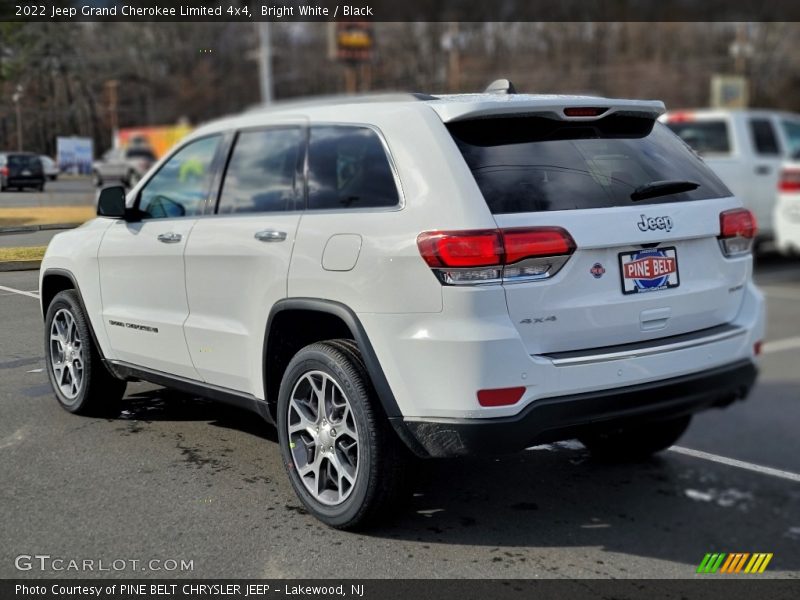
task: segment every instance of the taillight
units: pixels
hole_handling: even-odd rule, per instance
[[[4,167],[0,167],[0,175],[7,177],[9,174],[9,170],[7,166],[2,166]]]
[[[720,245],[725,256],[737,256],[751,252],[757,229],[756,219],[752,212],[746,209],[734,209],[720,213]]]
[[[434,231],[421,233],[417,238],[418,248],[423,258],[443,284],[454,285],[523,281],[549,278],[561,269],[575,249],[574,239],[560,227],[525,228],[457,231]]]
[[[781,174],[779,182],[779,190],[782,192],[800,192],[800,170],[796,169],[784,169]]]

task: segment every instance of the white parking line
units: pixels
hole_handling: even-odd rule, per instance
[[[800,337],[795,337],[765,342],[762,347],[762,353],[767,354],[787,350],[800,349]]]
[[[762,292],[769,298],[781,299],[791,301],[800,301],[800,291],[788,290],[780,288],[772,288],[765,286],[761,286]]]
[[[714,462],[725,465],[739,468],[800,483],[800,474],[755,464],[705,452],[677,446],[673,446],[668,450],[681,454]]]
[[[0,285],[0,290],[9,292],[25,296],[31,297],[38,300],[40,296],[36,293],[26,291],[8,287]]]

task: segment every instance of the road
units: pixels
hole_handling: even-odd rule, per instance
[[[130,384],[122,413],[114,419],[81,418],[58,408],[44,374],[41,319],[36,298],[37,272],[0,273],[3,352],[0,359],[0,497],[1,577],[79,576],[76,572],[15,571],[14,558],[21,554],[46,554],[67,559],[193,560],[191,571],[126,570],[101,575],[223,577],[301,577],[632,578],[691,577],[706,552],[771,552],[775,555],[764,576],[800,577],[800,269],[781,264],[762,268],[758,276],[768,299],[769,323],[759,383],[748,401],[698,416],[678,447],[642,464],[612,465],[592,460],[577,442],[542,447],[509,457],[423,462],[415,476],[412,502],[383,526],[364,533],[345,533],[326,528],[302,510],[282,469],[274,430],[245,412],[141,383]]]
[[[0,232],[0,248],[17,247],[46,246],[48,245],[53,236],[65,230],[40,230],[42,231],[20,232]]]
[[[44,192],[39,192],[32,189],[26,189],[22,191],[5,191],[0,194],[0,207],[62,206],[79,205],[90,205],[94,204],[96,189],[90,177],[61,177],[55,181],[47,181]]]

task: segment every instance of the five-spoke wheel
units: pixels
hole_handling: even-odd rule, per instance
[[[50,327],[50,342],[49,346],[50,362],[56,384],[67,399],[74,400],[80,392],[84,377],[83,347],[73,314],[66,307],[58,310],[55,314]]]
[[[113,377],[106,368],[94,343],[80,298],[75,290],[65,290],[57,294],[47,307],[45,337],[45,356],[48,376],[56,396],[62,407],[71,412],[81,414],[109,415],[114,413],[125,389],[125,382]]]
[[[346,395],[332,377],[321,371],[310,371],[299,380],[293,389],[289,403],[288,434],[295,467],[308,491],[323,504],[334,505],[345,500],[351,494],[358,473],[359,443],[358,430],[352,410]]]
[[[287,367],[281,383],[277,409],[279,441],[287,472],[298,496],[309,511],[325,523],[338,528],[354,528],[385,512],[388,505],[400,499],[407,455],[383,412],[358,348],[352,340],[330,340],[309,345],[297,352]]]

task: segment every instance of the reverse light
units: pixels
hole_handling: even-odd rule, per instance
[[[719,239],[721,248],[725,256],[730,257],[751,253],[757,229],[756,219],[752,212],[746,209],[734,209],[720,213],[720,234]]]
[[[523,281],[549,278],[561,269],[575,249],[575,242],[564,229],[557,227],[523,228],[456,231],[434,231],[421,233],[417,239],[420,254],[443,284],[454,285]]]
[[[781,173],[779,181],[779,192],[800,192],[800,169],[784,169]]]
[[[524,386],[518,387],[481,390],[477,392],[478,401],[481,406],[486,407],[493,407],[513,405],[521,399],[526,389]]]

